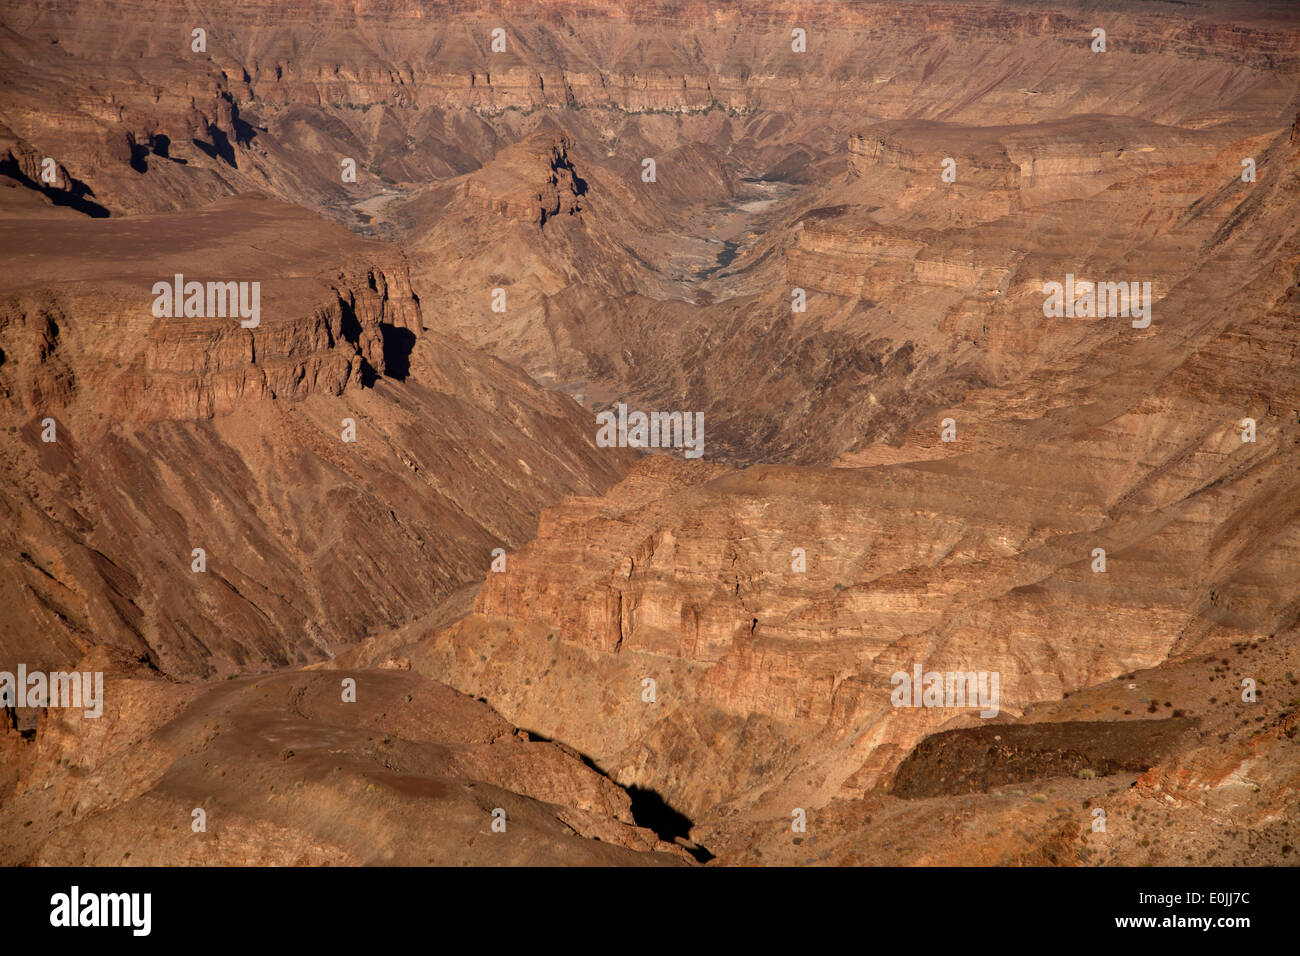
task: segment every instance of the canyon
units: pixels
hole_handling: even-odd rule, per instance
[[[1300,17],[1289,3],[1238,0],[1207,6],[997,0],[612,4],[586,0],[179,5],[175,2],[15,4],[0,16],[0,441],[0,669],[104,672],[104,713],[7,707],[0,725],[0,862],[10,865],[994,865],[1295,864],[1300,799]],[[997,707],[893,706],[891,676],[926,671],[996,675]],[[154,312],[154,283],[258,283],[260,320]],[[622,408],[675,411],[704,425],[702,450],[600,440],[601,419]],[[1148,313],[1045,308],[1052,283],[1137,282]]]

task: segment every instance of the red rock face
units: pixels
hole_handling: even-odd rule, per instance
[[[1289,5],[1262,3],[1089,11],[989,2],[481,3],[179,3],[38,4],[11,12],[0,48],[0,440],[0,668],[103,670],[108,676],[104,718],[11,707],[0,722],[0,861],[59,864],[174,863],[308,864],[1098,864],[1288,862],[1296,844],[1300,389],[1297,93],[1300,33]],[[596,414],[616,406],[704,417],[704,458],[597,442]],[[258,316],[159,313],[154,286],[176,279],[258,290]],[[1047,308],[1048,287],[1079,281],[1149,289],[1140,311],[1088,316]],[[994,707],[894,696],[916,671],[998,679]],[[219,841],[186,829],[196,806],[208,809]]]

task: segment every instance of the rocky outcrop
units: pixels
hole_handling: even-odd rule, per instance
[[[559,215],[572,215],[582,210],[581,199],[587,185],[576,173],[567,154],[573,143],[566,134],[556,132],[540,131],[531,137],[503,151],[491,165],[470,176],[465,183],[466,197],[492,212],[506,217],[544,226],[549,218]]]
[[[426,331],[399,253],[275,202],[245,198],[180,215],[100,220],[52,219],[27,223],[22,243],[37,254],[29,271],[9,274],[0,329],[0,397],[6,421],[3,507],[8,515],[0,580],[7,616],[3,652],[32,668],[65,666],[95,644],[123,648],[172,676],[195,677],[307,661],[427,612],[490,565],[494,548],[517,546],[530,536],[540,507],[566,495],[603,489],[620,474],[628,453],[598,453],[577,406],[461,343]],[[259,324],[243,329],[240,316],[155,317],[153,285],[178,273],[196,281],[258,282],[261,289]]]
[[[127,236],[154,229],[155,248],[141,247],[134,255],[153,255],[153,273],[129,281],[107,276],[114,262],[69,262],[57,293],[53,281],[59,250],[71,251],[81,225],[74,219],[44,226],[36,240],[52,282],[46,287],[37,276],[21,277],[0,318],[5,354],[11,357],[4,387],[20,416],[45,415],[80,400],[117,421],[202,419],[233,412],[244,401],[275,398],[302,399],[313,394],[337,395],[389,373],[391,361],[408,362],[391,343],[400,339],[409,354],[424,324],[401,257],[378,247],[372,257],[339,254],[341,269],[315,278],[277,275],[268,261],[227,261],[225,269],[210,261],[196,274],[193,258],[168,265],[164,256],[176,237],[164,234],[179,221],[162,217],[151,223],[107,224],[93,242],[110,257]],[[156,282],[164,283],[168,312],[177,273],[183,282],[220,283],[219,313],[209,317],[155,316]],[[252,244],[284,224],[266,204],[243,199],[210,208],[205,221],[245,222]],[[240,308],[257,304],[259,313],[251,319],[234,311]],[[244,285],[227,300],[225,285]]]

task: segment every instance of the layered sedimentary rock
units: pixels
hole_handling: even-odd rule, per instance
[[[409,239],[416,279],[442,306],[428,320],[573,393],[657,403],[680,400],[710,413],[719,450],[732,460],[833,460],[858,436],[897,437],[919,403],[953,401],[966,383],[991,382],[1020,369],[1025,350],[1056,354],[1061,343],[1041,336],[1022,293],[1076,266],[1106,269],[1207,243],[1214,216],[1178,217],[1198,199],[1228,186],[1246,156],[1265,156],[1295,116],[1290,100],[1300,48],[1285,7],[1249,3],[1155,17],[1112,9],[1088,17],[994,3],[875,3],[619,8],[563,3],[423,10],[384,2],[314,10],[306,40],[299,10],[213,8],[200,24],[167,2],[150,7],[151,30],[117,32],[80,28],[112,13],[41,7],[13,17],[3,121],[33,149],[63,164],[107,211],[165,208],[257,188],[359,227]],[[755,243],[728,248],[703,205],[744,203],[737,182],[764,175],[806,185]],[[873,251],[882,226],[905,230],[878,261]],[[808,313],[790,312],[791,287],[815,296]],[[741,358],[757,340],[769,349],[760,369]],[[1098,17],[1109,34],[1105,53],[1091,49]],[[559,215],[548,235],[516,228]],[[497,288],[507,290],[507,312],[487,311]],[[957,181],[943,184],[938,163],[955,160]],[[644,159],[658,161],[657,183],[641,181]],[[85,95],[79,78],[89,69],[104,77]],[[139,55],[130,73],[114,58],[122,50]],[[704,381],[684,369],[696,360],[713,371]],[[564,150],[532,153],[554,135]],[[202,51],[193,48],[192,30],[206,30]],[[1029,248],[1057,261],[1025,260]],[[716,272],[703,291],[692,280]]]
[[[14,263],[0,291],[0,393],[7,422],[0,585],[4,654],[50,668],[115,648],[114,715],[104,723],[4,715],[5,796],[8,861],[117,863],[114,834],[132,834],[149,862],[676,862],[675,835],[723,863],[1286,863],[1296,841],[1297,449],[1300,438],[1296,108],[1300,37],[1289,7],[1256,2],[1172,11],[1090,9],[1085,16],[1000,2],[603,5],[565,2],[419,6],[385,0],[319,8],[41,5],[7,14],[0,42],[0,238]],[[593,445],[593,412],[616,405],[704,415],[704,462]],[[183,279],[260,283],[260,321],[154,313],[154,283]],[[892,692],[914,669],[998,679],[995,702],[900,707]],[[1047,289],[1095,283],[1138,289],[1124,310],[1052,311]],[[632,798],[649,793],[686,817],[646,834]],[[186,815],[211,799],[218,830],[193,840]],[[491,844],[490,811],[505,804],[515,838]],[[330,822],[360,806],[361,836]],[[358,680],[357,712],[337,698],[344,680]],[[325,666],[254,680],[247,670]]]
[[[865,446],[833,470],[760,467],[739,472],[661,458],[643,464],[606,498],[569,503],[543,517],[536,539],[499,575],[487,575],[473,616],[446,630],[405,633],[412,667],[490,701],[513,721],[572,742],[621,783],[654,789],[698,822],[696,837],[716,852],[779,830],[794,809],[846,807],[891,783],[898,764],[927,735],[947,726],[979,724],[974,710],[893,707],[892,677],[921,663],[926,671],[1000,674],[999,719],[1018,719],[1039,705],[1146,670],[1157,685],[1179,675],[1180,662],[1248,647],[1263,649],[1257,669],[1238,673],[1276,688],[1258,709],[1231,682],[1207,708],[1205,687],[1184,689],[1178,709],[1215,715],[1224,751],[1210,762],[1234,766],[1265,744],[1276,749],[1283,768],[1246,801],[1257,817],[1241,839],[1266,839],[1278,854],[1297,822],[1279,806],[1294,789],[1295,763],[1283,743],[1297,707],[1287,676],[1295,645],[1295,513],[1300,393],[1287,357],[1296,353],[1298,252],[1291,213],[1298,156],[1273,141],[1270,172],[1246,198],[1231,184],[1202,197],[1181,219],[1205,231],[1204,260],[1155,300],[1151,331],[1083,319],[1076,330],[1043,322],[1042,343],[1058,335],[1054,367],[972,391],[967,399],[915,416],[900,446]],[[1055,822],[1028,846],[983,861],[1132,861],[1122,842],[1079,843],[1085,826]],[[1161,767],[1195,766],[1209,731],[1174,754],[1153,746],[1140,757]],[[1162,797],[1173,769],[1143,776],[1165,809],[1200,797]],[[1203,851],[1214,861],[1233,862],[1245,844],[1231,837]],[[1196,825],[1211,825],[1233,796],[1207,796]],[[1218,299],[1231,275],[1238,308],[1226,312],[1197,305]],[[856,809],[831,821],[833,829],[861,825]],[[1280,729],[1256,742],[1257,719]],[[1099,758],[1095,776],[1124,777]],[[943,418],[952,420],[954,442],[941,439]]]
[[[1264,447],[1243,443],[1227,406],[1217,410],[1189,387],[1196,370],[1237,337],[1231,333],[1194,352],[1156,395],[1104,425],[1081,422],[1059,437],[989,453],[952,454],[928,463],[824,472],[766,467],[737,473],[663,460],[641,467],[606,499],[570,504],[543,517],[538,539],[512,558],[508,573],[488,576],[472,618],[418,640],[408,653],[413,667],[491,701],[514,721],[572,742],[622,783],[652,788],[702,824],[701,843],[730,840],[729,814],[779,824],[792,811],[858,799],[890,783],[893,770],[916,743],[951,722],[978,724],[975,709],[899,709],[891,705],[891,675],[923,669],[1000,674],[999,718],[1016,718],[1033,705],[1175,659],[1253,641],[1287,652],[1243,673],[1269,685],[1267,707],[1249,707],[1231,681],[1218,699],[1234,714],[1232,748],[1245,746],[1256,714],[1287,723],[1297,704],[1284,679],[1294,653],[1292,568],[1297,560],[1293,515],[1279,503],[1293,498],[1297,433],[1288,416],[1274,420]],[[1176,705],[1202,711],[1206,691],[1192,688]],[[1138,756],[1154,764],[1169,752],[1151,746]],[[1103,777],[1118,772],[1099,759],[1090,770]],[[1290,384],[1268,402],[1293,402]],[[1294,328],[1291,304],[1275,320]],[[1295,775],[1287,750],[1280,781]],[[656,681],[653,701],[643,697],[646,678]],[[1105,570],[1095,567],[1097,546],[1105,551]],[[1289,377],[1256,369],[1275,382]]]
[[[1108,51],[1099,55],[1089,49],[1097,19],[995,3],[925,4],[876,3],[643,5],[632,11],[604,4],[536,3],[415,7],[399,3],[327,4],[318,9],[218,5],[200,16],[161,0],[145,6],[66,5],[13,10],[8,14],[6,120],[16,133],[65,164],[113,209],[175,208],[183,196],[221,194],[257,186],[311,206],[332,206],[351,192],[338,175],[341,157],[356,159],[361,183],[373,190],[390,181],[417,182],[470,172],[549,114],[601,111],[591,125],[610,142],[728,139],[743,156],[772,169],[791,157],[824,156],[862,117],[935,119],[971,123],[1038,121],[1081,113],[1132,114],[1172,124],[1205,115],[1189,98],[1191,63],[1213,90],[1216,111],[1240,110],[1275,70],[1289,68],[1300,50],[1283,7],[1236,3],[1192,16],[1149,17],[1107,10]],[[804,53],[796,50],[795,29],[805,31]],[[973,61],[985,82],[970,83]],[[86,74],[96,77],[93,89],[82,92]]]
[[[581,211],[580,197],[587,187],[576,175],[567,154],[573,143],[562,133],[540,131],[528,139],[503,151],[491,165],[468,177],[465,184],[466,196],[492,213],[544,226],[549,218],[562,214],[571,215]]]
[[[8,275],[0,331],[0,390],[5,406],[5,652],[35,668],[65,665],[99,642],[126,648],[173,676],[199,676],[252,666],[303,662],[425,612],[491,564],[493,548],[517,546],[530,534],[538,509],[565,494],[602,489],[621,472],[620,457],[598,454],[574,405],[458,342],[426,331],[400,253],[272,201],[243,198],[185,214],[102,220],[7,220],[0,228],[10,253],[30,264]],[[156,283],[173,288],[176,274],[188,281],[258,284],[261,311],[255,328],[239,316],[158,316]]]

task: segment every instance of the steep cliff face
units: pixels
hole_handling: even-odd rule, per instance
[[[391,288],[381,266],[361,265],[317,286],[318,306],[303,305],[305,314],[260,326],[258,331],[242,328],[238,314],[223,322],[182,317],[155,319],[148,310],[153,297],[137,289],[88,293],[29,292],[13,297],[3,319],[5,353],[14,359],[4,389],[15,402],[14,414],[27,417],[92,406],[113,421],[197,420],[231,413],[247,401],[281,398],[300,400],[316,394],[336,396],[372,381],[406,358],[385,358],[385,338],[415,340],[419,309],[404,276],[398,275]],[[158,280],[173,285],[172,276]]]
[[[1290,7],[1259,2],[1153,11],[1107,2],[1079,15],[1011,2],[654,2],[625,8],[584,0],[490,3],[68,3],[6,11],[0,37],[0,247],[12,265],[0,279],[0,657],[41,669],[101,663],[115,683],[104,724],[49,713],[0,720],[0,858],[17,863],[116,863],[123,833],[154,863],[684,862],[669,832],[646,833],[626,786],[658,794],[722,862],[1120,863],[1233,861],[1249,847],[1280,863],[1295,837],[1300,421],[1300,155],[1296,131],[1300,38]],[[704,461],[595,446],[593,413],[612,405],[704,415]],[[972,707],[895,707],[894,679],[915,669],[999,676],[995,717]],[[1053,314],[1046,290],[1076,280],[1131,287],[1130,309]],[[178,839],[165,824],[208,794],[227,816],[221,845]],[[507,803],[525,843],[474,847],[488,812]],[[1078,808],[1105,804],[1113,834],[1082,840]],[[1172,861],[1142,846],[1151,816],[1174,835]],[[344,676],[365,686],[356,713],[337,701]],[[212,313],[208,283],[234,288],[224,315]],[[360,830],[339,831],[340,807],[368,810]],[[791,813],[811,813],[811,837],[791,839]],[[308,791],[266,808],[260,794]],[[160,311],[156,286],[183,290]]]
[[[184,214],[110,220],[7,221],[2,228],[8,248],[32,264],[8,275],[0,332],[0,386],[5,418],[5,651],[33,667],[65,664],[99,642],[126,648],[173,676],[200,676],[250,667],[301,663],[426,611],[491,564],[493,548],[518,546],[530,534],[539,509],[564,494],[602,489],[620,474],[622,455],[597,454],[576,405],[455,341],[426,331],[400,254],[277,203],[244,198]],[[187,281],[259,284],[258,325],[236,316],[155,316],[155,282],[171,288],[178,272]]]

